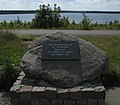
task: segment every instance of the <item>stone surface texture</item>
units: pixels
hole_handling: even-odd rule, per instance
[[[108,62],[108,58],[105,52],[96,47],[88,42],[82,39],[69,35],[59,32],[55,32],[55,33],[47,35],[45,35],[41,37],[36,39],[29,45],[28,50],[24,56],[23,56],[21,64],[21,67],[25,74],[27,78],[30,78],[39,80],[43,80],[55,86],[64,88],[73,87],[78,85],[86,81],[93,81],[100,77],[100,75],[105,73],[106,71],[107,66]],[[51,61],[47,60],[43,61],[42,58],[41,54],[42,52],[42,47],[43,41],[48,41],[46,40],[53,41],[77,41],[79,46],[80,52],[77,53],[80,53],[80,59],[79,61],[67,60],[68,61],[64,60],[60,61],[61,60],[53,60]]]
[[[11,94],[11,105],[105,105],[105,89],[103,85],[102,85],[100,81],[96,81],[96,83],[84,83],[78,86],[70,88],[64,89],[63,88],[51,87],[48,83],[48,86],[44,86],[44,82],[40,82],[41,84],[41,85],[39,84],[37,85],[33,83],[32,85],[31,82],[31,81],[26,84],[27,83],[23,81],[26,81],[25,76],[24,79],[20,80],[21,82],[21,84],[17,84],[16,82],[10,90]],[[92,91],[92,94],[88,94],[91,93]],[[19,77],[21,76],[20,74]],[[40,79],[39,81],[41,81]],[[99,94],[99,98],[98,96]],[[32,80],[33,82],[33,79]]]

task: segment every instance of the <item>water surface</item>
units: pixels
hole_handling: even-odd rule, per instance
[[[96,22],[105,24],[106,22],[107,20],[107,22],[112,21],[118,20],[120,23],[120,14],[109,14],[95,13],[86,13],[86,16],[90,16],[89,17],[91,21],[91,22],[95,23]],[[19,19],[23,21],[32,21],[33,17],[34,19],[34,14],[12,14],[8,15],[0,15],[0,22],[3,22],[5,19],[8,23],[10,20],[17,20],[18,15],[19,17]],[[64,16],[68,17],[66,16],[68,16],[70,21],[71,23],[74,19],[76,23],[79,23],[83,18],[83,14],[81,13],[61,13],[62,18]]]

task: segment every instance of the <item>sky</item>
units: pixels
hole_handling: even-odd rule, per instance
[[[46,4],[46,5],[49,4],[52,6],[55,4],[56,4],[61,7],[62,10],[85,10],[90,11],[95,10],[93,11],[102,10],[104,11],[105,10],[120,11],[120,0],[0,0],[0,10],[12,10],[10,9],[15,10],[13,9],[22,10],[35,10],[39,8],[39,5]]]

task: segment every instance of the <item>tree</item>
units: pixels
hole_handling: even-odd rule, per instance
[[[72,22],[72,28],[75,29],[76,24],[74,19]]]
[[[67,29],[68,29],[68,27],[70,24],[68,17],[66,17],[64,16],[62,20],[63,27]]]
[[[60,14],[59,14],[61,10],[59,6],[58,8],[56,4],[54,4],[54,9],[51,8],[49,4],[47,6],[45,5],[40,5],[39,8],[35,14],[35,17],[32,21],[32,27],[37,28],[49,28],[56,27],[60,27],[60,24],[61,18]]]
[[[12,29],[13,29],[14,25],[13,21],[11,20],[9,23],[9,28]]]
[[[59,14],[61,10],[59,6],[57,8],[56,6],[58,5],[54,4],[53,17],[53,27],[60,27],[60,22],[61,18],[60,14]]]
[[[4,20],[3,25],[4,29],[7,30],[7,24],[6,20]]]
[[[85,13],[83,13],[83,18],[81,22],[83,30],[84,28],[84,30],[88,30],[92,27],[89,26],[91,25],[91,21],[88,16],[85,15]]]

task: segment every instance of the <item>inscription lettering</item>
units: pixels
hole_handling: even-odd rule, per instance
[[[73,59],[77,60],[81,58],[80,57],[79,47],[76,41],[45,41],[43,42],[42,55],[42,59],[60,59],[58,60],[63,59]]]

